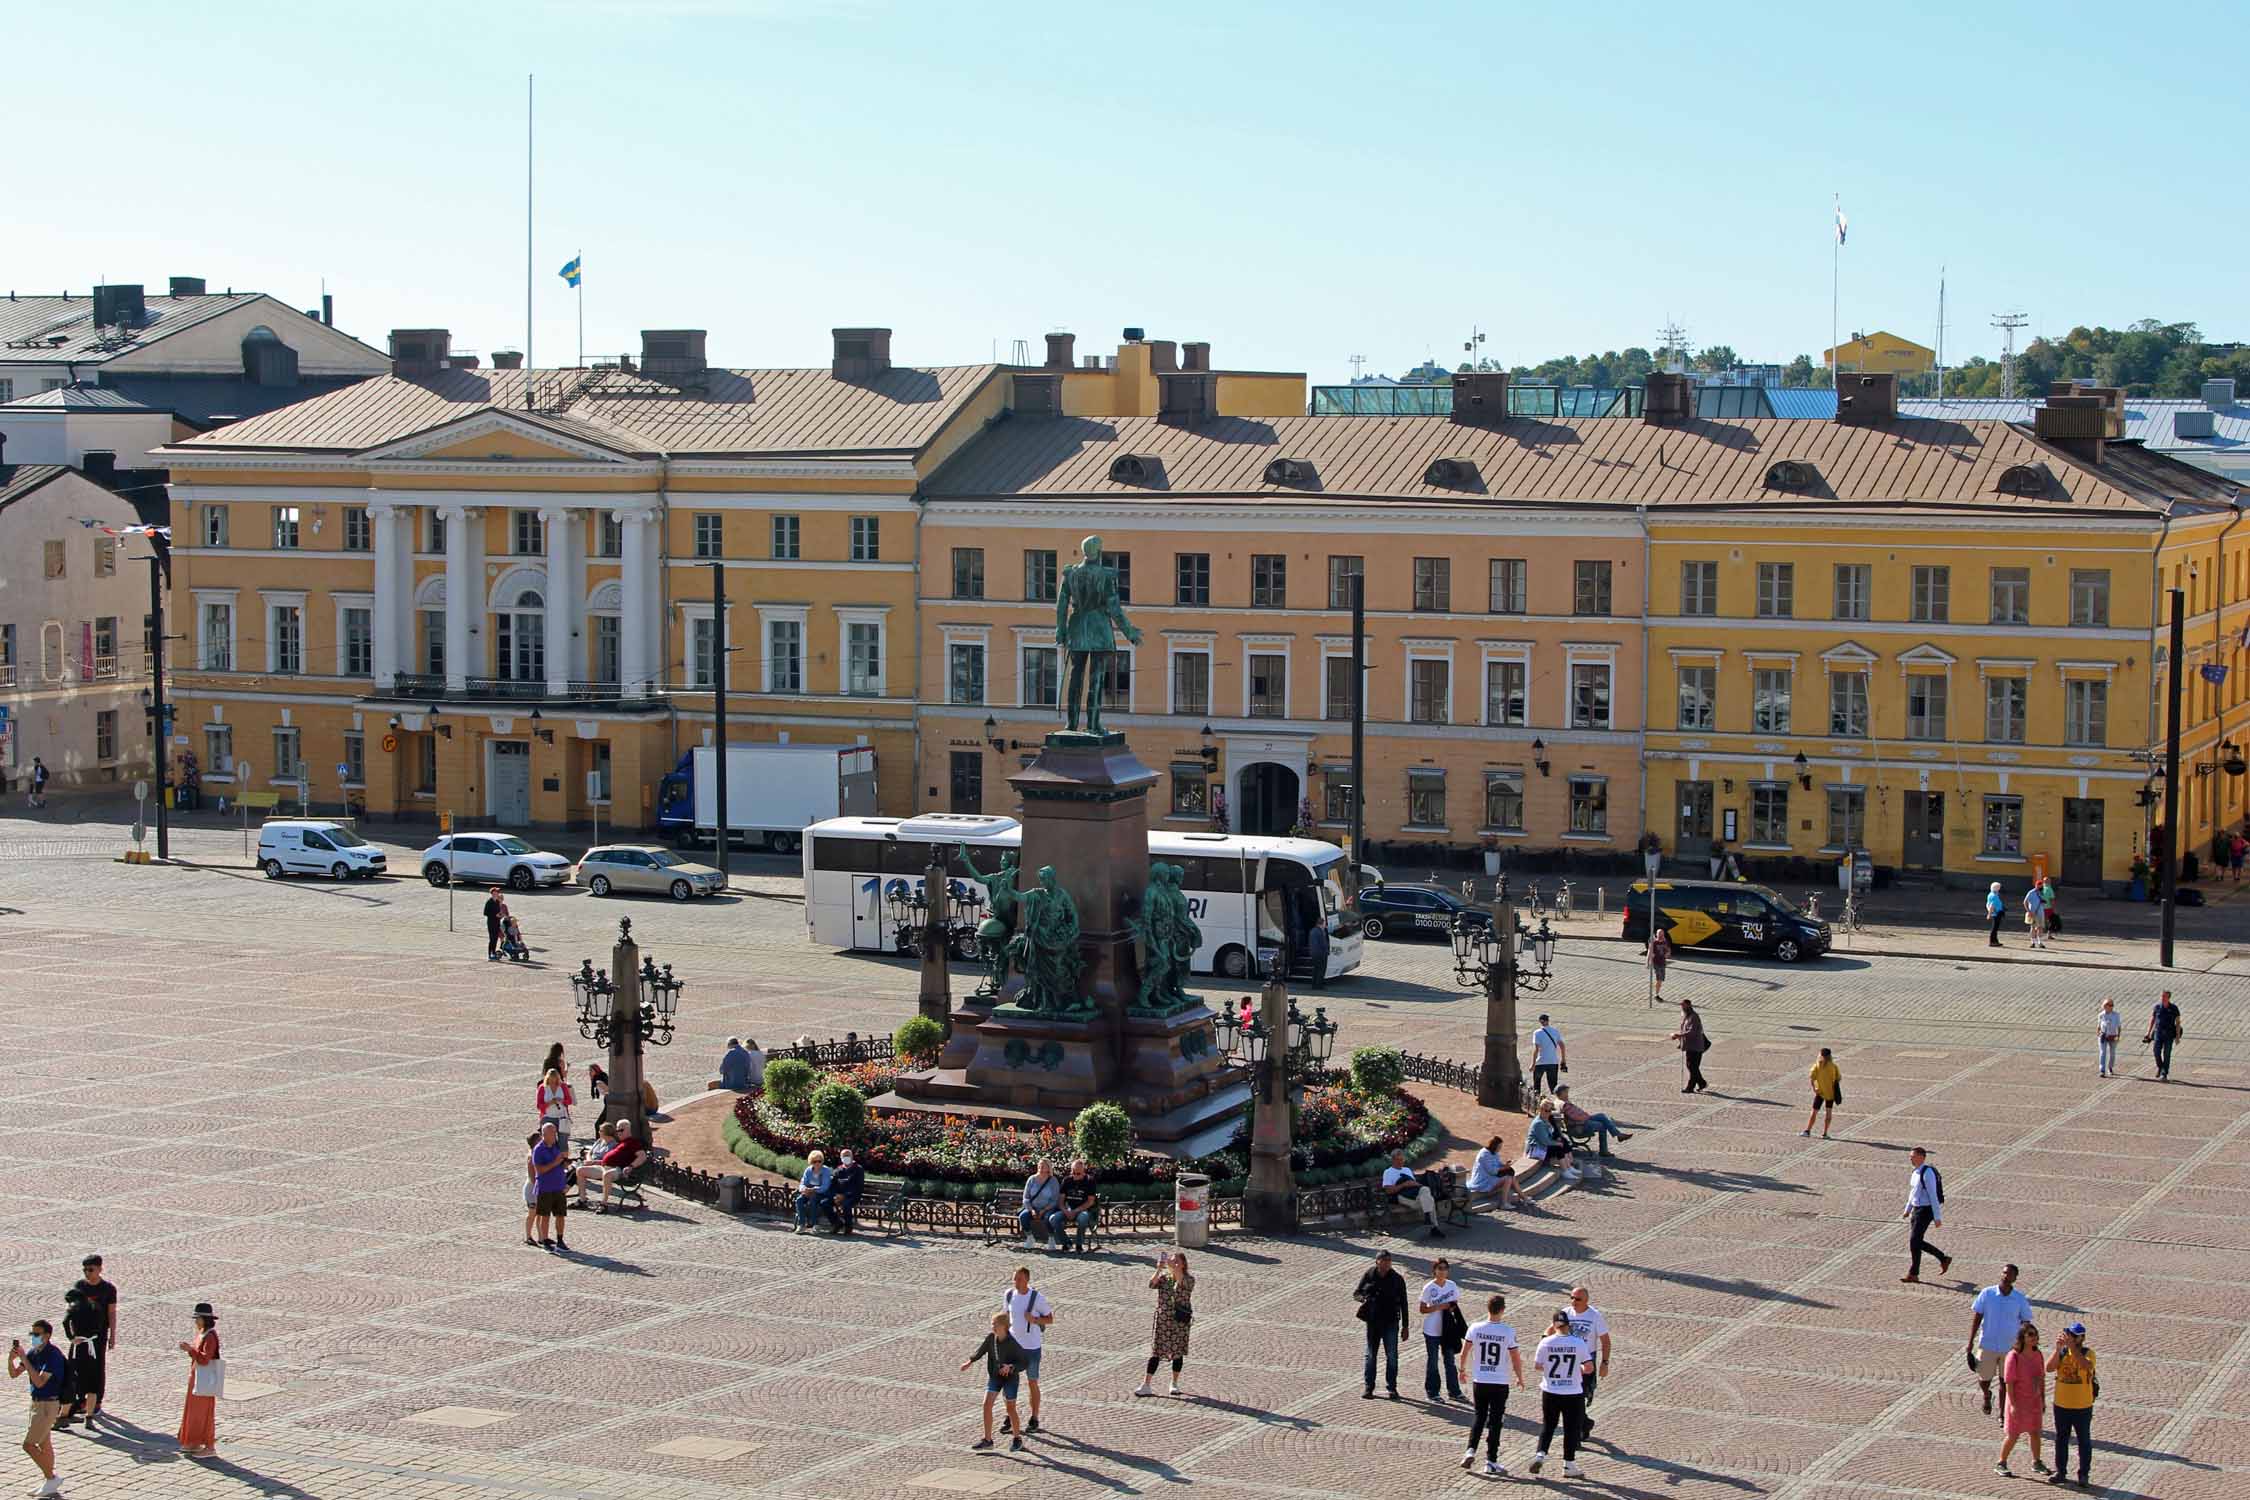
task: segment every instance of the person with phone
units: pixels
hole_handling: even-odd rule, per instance
[[[1153,1380],[1161,1361],[1169,1360],[1171,1373],[1168,1395],[1176,1398],[1184,1394],[1179,1378],[1189,1347],[1193,1313],[1194,1278],[1188,1271],[1185,1253],[1175,1250],[1158,1255],[1158,1268],[1147,1284],[1157,1293],[1152,1335],[1152,1347],[1142,1385],[1132,1393],[1137,1397],[1154,1396]]]
[[[2098,1388],[2095,1353],[2087,1343],[2084,1323],[2074,1321],[2063,1331],[2045,1367],[2053,1376],[2054,1448],[2056,1455],[2050,1483],[2063,1484],[2069,1464],[2072,1437],[2076,1438],[2078,1453],[2076,1482],[2080,1488],[2088,1488],[2091,1457],[2091,1421]]]
[[[178,1437],[182,1452],[190,1456],[216,1456],[215,1431],[216,1394],[197,1394],[197,1375],[222,1361],[214,1308],[207,1302],[198,1302],[191,1313],[196,1334],[194,1340],[180,1342],[176,1347],[191,1360],[190,1384],[186,1395]]]
[[[41,1497],[61,1494],[61,1482],[56,1473],[51,1435],[62,1411],[61,1398],[67,1377],[65,1356],[53,1343],[51,1325],[43,1318],[30,1323],[28,1349],[22,1340],[12,1340],[8,1358],[9,1378],[27,1378],[31,1395],[30,1423],[21,1447],[43,1474],[43,1482],[34,1494]]]

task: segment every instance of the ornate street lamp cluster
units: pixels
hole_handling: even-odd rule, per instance
[[[1286,1049],[1281,1058],[1288,1078],[1294,1080],[1325,1069],[1333,1054],[1339,1024],[1327,1017],[1324,1007],[1316,1007],[1313,1017],[1307,1018],[1292,998],[1288,1007]],[[1214,1021],[1223,1055],[1230,1061],[1243,1061],[1258,1069],[1272,1059],[1275,1036],[1255,1011],[1246,1018],[1232,1008],[1223,1008]]]
[[[657,1046],[671,1042],[683,982],[674,977],[669,963],[659,968],[652,959],[644,958],[638,973],[641,1000],[639,1020],[640,1037]],[[616,1018],[614,1002],[618,986],[606,970],[595,970],[590,959],[582,961],[581,970],[569,976],[574,994],[577,1022],[581,1036],[599,1046],[608,1046]]]
[[[1450,935],[1454,954],[1457,982],[1466,988],[1481,989],[1487,985],[1490,973],[1501,957],[1500,940],[1493,922],[1469,922],[1457,913],[1450,924]],[[1520,989],[1542,992],[1550,983],[1555,936],[1545,917],[1533,931],[1517,915],[1515,931],[1518,959],[1516,982]],[[1531,960],[1527,966],[1522,960],[1526,955]]]

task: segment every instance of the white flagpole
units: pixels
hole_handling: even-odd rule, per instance
[[[527,401],[531,385],[530,372],[536,368],[533,350],[533,309],[534,287],[533,250],[533,217],[534,195],[533,181],[534,141],[533,133],[535,76],[527,74],[526,193],[526,335],[524,347]]]
[[[582,250],[574,252],[574,263],[577,268],[576,280],[578,323],[578,351],[577,368],[583,369],[585,365],[583,354],[583,271]]]
[[[1831,227],[1832,249],[1832,305],[1830,359],[1832,389],[1840,389],[1840,365],[1838,312],[1840,289],[1840,258],[1841,238],[1836,228],[1840,220],[1840,193],[1834,196],[1833,215]]]

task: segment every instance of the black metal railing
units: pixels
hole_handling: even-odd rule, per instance
[[[803,1041],[768,1051],[768,1062],[788,1057],[817,1065],[824,1065],[896,1061],[894,1042],[888,1035],[821,1042]]]
[[[663,700],[664,690],[654,686],[637,687],[629,691],[618,682],[568,681],[561,692],[553,691],[544,679],[467,677],[459,689],[449,689],[444,674],[398,673],[392,689],[375,692],[374,698],[432,701],[501,701],[540,704],[579,704],[624,707],[654,706]]]
[[[446,679],[442,673],[397,673],[391,695],[402,698],[439,699],[444,697],[446,692]]]

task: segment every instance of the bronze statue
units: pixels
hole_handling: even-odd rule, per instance
[[[1138,911],[1131,919],[1132,931],[1142,947],[1139,993],[1131,1009],[1162,1016],[1196,1003],[1187,993],[1184,984],[1202,937],[1181,886],[1184,870],[1177,864],[1151,862],[1150,877]]]
[[[1102,539],[1096,534],[1081,542],[1082,560],[1063,571],[1057,595],[1057,642],[1069,653],[1069,674],[1064,702],[1067,730],[1078,731],[1082,696],[1088,733],[1101,734],[1102,703],[1119,633],[1136,645],[1143,637],[1125,616],[1119,596],[1116,571],[1102,560]]]
[[[1025,977],[1016,1004],[1024,1010],[1065,1017],[1094,1009],[1080,991],[1083,957],[1079,948],[1080,924],[1074,900],[1061,885],[1054,866],[1042,867],[1037,886],[1021,893],[1021,927],[1008,942],[1008,954]]]
[[[1009,969],[1010,939],[1016,924],[1021,899],[1016,886],[1019,856],[1015,850],[1003,850],[996,872],[988,875],[978,870],[969,846],[963,843],[956,850],[974,881],[986,891],[987,914],[980,923],[977,934],[979,955],[988,966],[988,976],[977,992],[979,997],[997,993],[1004,983]]]

